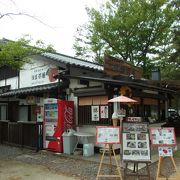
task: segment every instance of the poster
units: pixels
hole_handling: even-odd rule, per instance
[[[99,121],[99,106],[91,106],[91,120],[94,121]]]
[[[150,146],[148,128],[148,124],[146,123],[125,123],[127,122],[123,123],[123,130],[122,134],[123,142],[123,160],[129,160],[138,161],[142,160],[144,161],[148,160],[148,162],[151,158],[150,153]]]
[[[100,106],[100,118],[103,119],[108,119],[108,106]]]
[[[159,156],[168,157],[169,156],[173,156],[173,151],[172,147],[158,147]]]
[[[175,135],[174,128],[150,128],[150,137],[152,146],[176,146],[176,139]]]
[[[120,144],[120,127],[108,126],[97,126],[96,129],[96,143],[99,144]]]

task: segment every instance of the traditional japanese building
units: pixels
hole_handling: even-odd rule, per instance
[[[143,79],[143,74],[142,70],[127,63],[109,56],[105,57],[105,61],[104,66],[72,57],[56,53],[45,53],[31,57],[31,62],[25,64],[21,71],[17,71],[5,66],[0,68],[0,142],[35,148],[42,148],[41,141],[42,134],[43,108],[43,102],[45,98],[56,98],[70,100],[74,101],[75,107],[75,113],[76,127],[81,131],[95,133],[95,129],[97,125],[108,125],[112,124],[112,113],[116,107],[112,104],[107,102],[109,98],[120,95],[128,96],[138,101],[138,103],[132,105],[126,104],[121,104],[121,108],[125,110],[127,116],[142,117],[143,120],[152,123],[165,122],[167,115],[167,111],[174,94],[176,94],[176,89],[171,89],[158,81],[157,82],[145,79]]]

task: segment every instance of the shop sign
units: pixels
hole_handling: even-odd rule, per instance
[[[42,66],[31,69],[31,84],[32,86],[45,84],[53,82],[56,82],[57,80],[58,79],[54,77],[58,74],[58,68],[56,67],[51,67],[48,65],[44,65],[46,66]]]
[[[127,117],[127,122],[142,122],[142,117]]]
[[[31,105],[36,103],[36,97],[34,96],[27,96],[26,99],[27,104],[30,104]]]
[[[141,68],[137,67],[136,67],[132,65],[131,64],[119,59],[113,58],[115,57],[106,56],[104,62],[104,70],[106,74],[112,77],[113,76],[120,76],[133,77],[134,79],[138,79],[142,78],[142,76],[143,72]]]

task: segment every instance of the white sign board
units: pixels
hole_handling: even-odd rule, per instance
[[[150,128],[150,135],[152,146],[176,146],[176,138],[174,128],[169,127],[165,128],[166,127],[162,128],[161,127],[159,128]]]
[[[134,123],[126,122],[128,123],[123,123],[123,130],[122,134],[123,144],[123,160],[144,161],[149,161],[151,157],[150,156],[150,145],[149,138],[148,127],[147,123]]]
[[[160,156],[166,157],[171,156],[173,156],[173,151],[172,147],[158,147],[159,155]]]
[[[99,106],[91,106],[91,120],[94,121],[99,121]]]
[[[99,144],[120,144],[120,129],[119,127],[109,126],[97,126],[96,129],[96,143]]]

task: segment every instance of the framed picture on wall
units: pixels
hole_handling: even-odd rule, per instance
[[[99,121],[100,119],[99,114],[100,114],[99,110],[99,106],[91,106],[91,120],[94,121]]]

